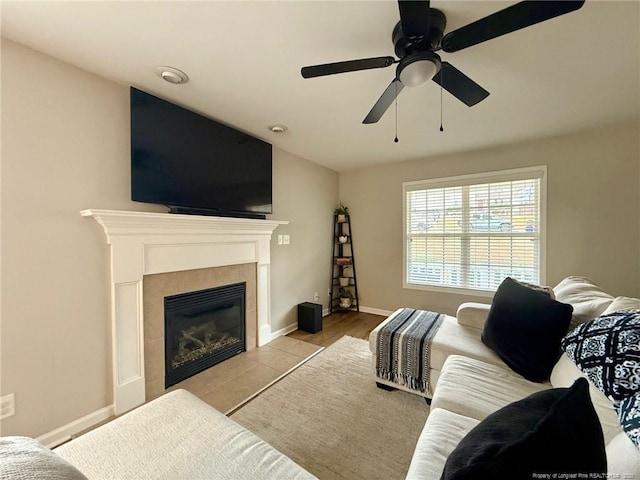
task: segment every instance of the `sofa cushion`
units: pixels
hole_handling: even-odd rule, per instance
[[[7,480],[87,480],[87,477],[68,462],[32,438],[17,436],[0,437],[0,480]]]
[[[605,310],[602,314],[603,315],[620,311],[627,311],[636,310],[640,309],[640,299],[636,298],[621,296],[617,296],[613,301]]]
[[[590,474],[607,473],[605,449],[601,428],[589,397],[587,380],[580,378],[568,389],[552,389],[536,393],[503,408],[488,417],[466,435],[447,459],[442,478],[447,480],[508,478],[512,480],[530,480],[537,473],[567,473],[586,472]]]
[[[571,276],[564,279],[553,289],[557,300],[561,302],[573,305],[573,316],[570,328],[573,328],[579,324],[597,317],[602,314],[607,307],[612,303],[614,297],[606,293],[589,278],[580,276]]]
[[[441,372],[437,387],[431,404],[432,408],[443,408],[475,419],[482,420],[490,414],[511,403],[541,390],[550,388],[550,384],[531,382],[514,372],[505,365],[501,366],[491,364],[459,355],[453,355],[447,359]]]
[[[441,476],[447,458],[459,443],[462,438],[473,428],[480,423],[480,421],[442,409],[432,407],[424,427],[417,442],[409,469],[405,480],[438,480]]]
[[[640,390],[640,310],[628,312],[616,312],[608,314],[582,324],[577,327],[563,338],[561,344],[567,355],[607,397],[615,401],[621,401],[626,397],[634,394]]]
[[[509,367],[529,380],[539,382],[547,380],[560,354],[560,341],[566,333],[571,318],[572,306],[552,299],[549,296],[527,287],[507,277],[498,288],[494,296],[490,311],[482,335],[482,341],[496,352]]]
[[[165,394],[55,449],[56,453],[77,467],[93,480],[132,479],[138,480],[217,479],[242,479],[246,478],[270,480],[291,479],[314,479],[315,477],[272,446],[189,392],[180,389]]]
[[[463,326],[457,323],[456,318],[447,316],[441,325],[433,340],[431,348],[431,367],[435,369],[442,370],[444,363],[450,355],[463,355],[481,360],[488,363],[502,365],[504,366],[504,363],[497,354],[480,340],[481,331],[477,329]]]
[[[608,471],[611,478],[617,478],[640,479],[640,451],[637,447],[624,432],[619,432],[611,441],[607,443],[606,448]]]

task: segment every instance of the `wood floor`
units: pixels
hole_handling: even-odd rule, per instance
[[[297,330],[289,334],[289,337],[316,345],[320,346],[327,347],[346,335],[367,340],[371,331],[379,325],[386,317],[367,313],[349,311],[345,312],[338,312],[323,318],[323,330],[314,334]]]

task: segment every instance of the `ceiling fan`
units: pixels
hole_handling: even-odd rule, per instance
[[[404,87],[421,86],[431,79],[468,106],[472,106],[483,100],[489,95],[487,91],[449,63],[442,60],[436,52],[440,50],[451,53],[571,12],[582,7],[584,0],[567,1],[551,0],[522,1],[451,32],[443,36],[446,25],[446,16],[442,11],[430,7],[430,1],[412,1],[398,0],[400,20],[393,29],[392,38],[397,59],[391,56],[369,58],[303,67],[301,71],[303,78],[308,78],[376,68],[384,68],[397,63],[396,75],[363,121],[364,125],[374,123],[380,119]]]

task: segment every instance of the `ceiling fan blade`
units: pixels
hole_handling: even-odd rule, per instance
[[[582,7],[584,0],[571,1],[549,0],[551,1],[534,0],[520,2],[474,22],[451,32],[444,36],[442,43],[442,49],[446,52],[454,52],[483,42],[574,11]]]
[[[430,25],[430,1],[418,1],[398,0],[399,10],[403,34],[407,38],[412,38],[426,35],[429,31]]]
[[[363,121],[362,124],[370,124],[378,122],[379,120],[393,102],[404,87],[403,83],[399,79],[395,78],[386,89]]]
[[[442,61],[441,70],[434,76],[433,81],[440,85],[451,94],[470,107],[485,99],[490,93],[476,83],[456,68],[447,62]]]
[[[383,57],[378,57],[355,60],[324,64],[304,67],[300,70],[303,78],[308,78],[336,74],[369,69],[387,67],[396,62],[395,58],[390,56]]]

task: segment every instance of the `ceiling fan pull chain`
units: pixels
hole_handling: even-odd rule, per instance
[[[441,67],[440,72],[440,85],[441,89],[440,94],[440,104],[441,102],[440,111],[440,121],[441,119],[440,125],[440,129],[439,127],[440,132],[444,132],[443,125],[443,77],[442,70],[443,70]]]
[[[397,121],[398,117],[397,112],[397,94],[398,96],[397,87],[397,83],[396,81],[395,86],[396,94],[394,102],[395,104],[395,135],[394,142],[397,143],[399,142],[398,136],[397,134],[398,130]]]

